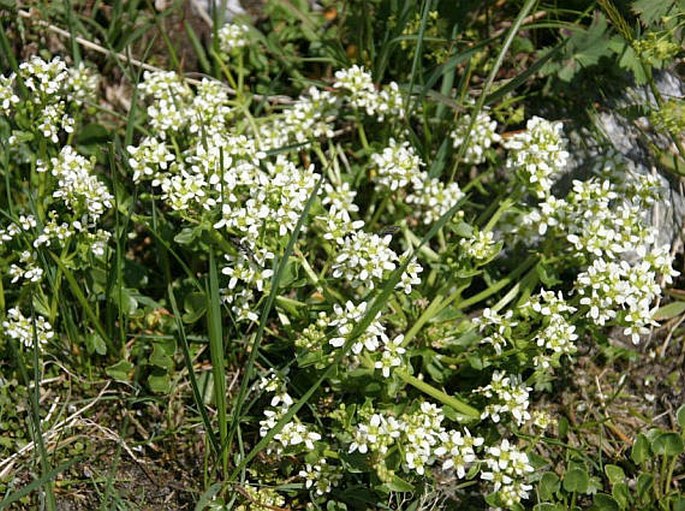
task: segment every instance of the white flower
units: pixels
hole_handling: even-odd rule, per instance
[[[26,347],[31,349],[34,345],[34,339],[38,341],[39,346],[46,345],[50,339],[54,338],[54,332],[51,325],[43,316],[37,315],[33,320],[24,316],[17,307],[7,310],[7,319],[1,323],[6,335],[22,343]],[[35,332],[34,329],[34,320],[35,322]]]
[[[496,132],[497,122],[491,119],[489,115],[484,112],[480,112],[477,117],[472,130],[468,134],[468,144],[463,156],[464,163],[471,164],[479,164],[485,162],[485,152],[492,144],[500,141],[500,137]],[[450,134],[453,140],[453,145],[455,149],[459,148],[465,142],[468,129],[472,119],[470,115],[464,114],[459,120],[455,128]]]
[[[421,168],[424,164],[408,142],[397,143],[394,139],[391,138],[388,147],[384,148],[381,154],[373,154],[371,157],[377,172],[377,176],[375,180],[381,187],[392,191],[396,191],[406,187],[411,183],[422,181]]]
[[[226,23],[218,31],[219,44],[221,52],[226,56],[233,54],[236,50],[247,46],[248,40],[246,36],[249,32],[249,26],[243,24],[233,23]]]

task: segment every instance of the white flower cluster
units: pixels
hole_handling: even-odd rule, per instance
[[[424,164],[407,141],[400,143],[391,138],[388,147],[384,148],[382,152],[373,154],[371,158],[377,171],[377,176],[375,180],[380,186],[393,192],[406,187],[410,184],[416,184],[417,187],[422,185],[423,177],[420,168]]]
[[[516,171],[523,184],[540,199],[550,195],[553,180],[565,167],[569,157],[563,137],[563,125],[559,122],[551,122],[535,116],[527,121],[526,130],[515,134],[504,141],[504,145],[509,151],[506,167],[511,170]]]
[[[31,349],[34,345],[34,339],[38,342],[38,346],[46,345],[54,336],[54,332],[49,322],[42,316],[36,315],[34,319],[25,317],[18,308],[10,308],[7,312],[7,319],[2,322],[2,325],[5,335],[22,343],[26,347]],[[35,331],[34,328],[34,320],[35,322]]]
[[[389,190],[394,193],[402,189],[406,194],[406,202],[413,206],[413,216],[427,225],[431,224],[453,207],[464,195],[456,181],[446,184],[436,178],[430,178],[427,172],[421,170],[424,164],[411,145],[407,141],[400,143],[391,138],[388,146],[379,154],[372,155],[372,160],[377,173],[375,180],[381,189]]]
[[[106,186],[94,175],[94,162],[85,158],[77,153],[72,147],[67,145],[62,148],[58,157],[51,158],[50,172],[58,181],[57,186],[52,196],[63,201],[66,205],[83,224],[90,226],[98,222],[103,214],[112,207],[113,196],[109,192]],[[40,173],[47,171],[49,167],[41,166],[37,169]]]
[[[375,88],[371,74],[365,71],[363,67],[354,64],[351,68],[335,72],[336,81],[332,88],[344,91],[348,94],[347,100],[352,107],[363,110],[370,116],[375,116],[379,122],[383,121],[387,115],[399,118],[404,118],[403,100],[397,84],[393,82],[382,88],[379,93]]]
[[[519,427],[532,418],[528,410],[530,404],[529,399],[529,395],[532,388],[525,386],[520,377],[514,376],[507,376],[505,372],[501,371],[495,371],[492,376],[491,383],[484,387],[477,388],[473,392],[484,396],[492,400],[485,408],[481,415],[481,419],[489,418],[495,423],[499,423],[503,414],[508,414],[512,416]]]
[[[486,453],[485,462],[487,469],[481,472],[481,478],[494,483],[494,490],[498,495],[504,505],[511,508],[524,499],[528,498],[532,485],[525,483],[528,477],[534,470],[526,454],[515,447],[507,439],[503,439],[499,445],[485,448]]]
[[[661,193],[661,185],[656,177],[648,175],[634,175],[624,169],[620,172],[621,161],[612,157],[599,163],[597,173],[601,176],[584,181],[574,180],[572,189],[565,198],[559,199],[549,193],[549,181],[567,157],[562,148],[561,125],[535,118],[533,125],[538,133],[529,135],[527,139],[535,140],[538,148],[542,141],[547,140],[549,165],[543,165],[527,152],[525,158],[516,152],[514,160],[528,161],[530,176],[537,175],[530,181],[539,184],[548,178],[548,183],[538,189],[538,197],[544,199],[530,213],[524,216],[517,231],[525,236],[528,229],[540,236],[556,236],[570,244],[570,253],[585,267],[576,278],[574,292],[580,299],[581,310],[591,322],[601,327],[608,324],[621,326],[634,343],[638,343],[641,336],[649,332],[648,326],[654,325],[652,305],[661,292],[657,278],[659,274],[668,284],[679,273],[672,268],[673,259],[667,246],[656,247],[657,231],[648,224],[646,217],[650,208]],[[557,363],[560,355],[574,353],[577,334],[567,320],[559,317],[545,319],[544,328],[536,339],[538,345],[553,353],[551,357],[544,353],[535,359],[538,367],[546,368]],[[509,141],[518,140],[513,152],[531,149],[522,142],[521,133]]]
[[[307,463],[304,469],[300,470],[298,475],[305,480],[305,489],[313,489],[317,496],[322,496],[331,492],[332,488],[338,485],[342,478],[339,469],[329,466],[325,458],[321,458],[318,462],[311,464]]]
[[[82,65],[77,68],[69,69],[64,61],[57,57],[48,62],[37,56],[34,56],[19,65],[18,77],[28,91],[27,102],[32,107],[23,109],[24,115],[28,116],[31,125],[36,127],[38,132],[53,143],[58,143],[60,130],[72,134],[75,123],[72,113],[81,109],[82,104],[92,98],[98,82],[98,76]],[[7,77],[0,77],[0,113],[9,117],[21,102],[15,91],[18,75],[12,74]],[[14,136],[10,139],[15,140]]]
[[[272,444],[268,448],[267,452],[275,452],[280,455],[284,453],[286,449],[294,447],[299,448],[304,447],[309,450],[314,450],[314,442],[321,440],[321,435],[315,431],[311,431],[309,427],[301,422],[295,417],[290,422],[286,423],[280,431],[274,436]],[[265,390],[274,390],[275,394],[271,401],[272,408],[264,411],[265,418],[259,422],[260,428],[260,436],[265,437],[277,424],[288,411],[294,402],[281,382],[276,379],[274,381],[266,383]]]
[[[381,475],[384,470],[385,456],[392,446],[397,446],[402,454],[403,470],[408,473],[425,474],[427,468],[439,462],[444,470],[453,470],[459,479],[466,478],[467,469],[478,462],[475,449],[483,444],[483,438],[472,436],[468,429],[463,431],[449,430],[443,426],[444,416],[441,409],[434,404],[423,401],[415,411],[406,413],[397,418],[389,414],[367,412],[363,420],[358,422],[351,431],[352,440],[347,451],[373,455],[373,461]]]
[[[329,323],[329,327],[335,327],[337,335],[329,340],[329,344],[336,348],[342,347],[345,343],[347,339],[366,312],[368,303],[364,302],[360,302],[357,306],[351,301],[347,301],[344,309],[338,304],[334,304],[334,314]],[[380,316],[380,311],[367,328],[354,342],[351,348],[352,353],[358,355],[364,350],[371,353],[375,352],[381,344],[387,343],[387,337],[385,328],[379,320]]]
[[[330,91],[323,91],[315,87],[310,87],[306,94],[301,95],[296,102],[284,111],[281,117],[270,118],[261,126],[259,135],[262,150],[279,149],[293,144],[304,145],[316,140],[324,140],[333,138],[334,134],[332,122],[337,102],[336,98]]]
[[[481,341],[481,343],[492,345],[497,354],[501,354],[504,347],[510,343],[508,339],[511,335],[512,328],[519,323],[512,320],[513,316],[513,310],[508,310],[503,316],[489,308],[485,308],[480,316],[473,320],[474,325],[478,327],[480,334],[487,334]]]
[[[35,283],[40,281],[44,273],[42,268],[38,265],[36,252],[25,250],[19,254],[19,264],[14,263],[10,265],[8,273],[11,278],[11,283],[16,283],[22,280],[29,282]]]
[[[464,195],[457,182],[451,182],[446,184],[436,178],[428,178],[425,173],[425,179],[414,187],[414,191],[406,197],[407,203],[415,206],[414,216],[426,225],[431,225],[458,203],[462,199]]]
[[[498,143],[501,138],[496,132],[497,122],[490,117],[486,112],[480,112],[477,116],[473,128],[470,132],[468,130],[472,120],[472,115],[466,114],[460,117],[455,128],[450,134],[453,141],[454,148],[460,148],[466,140],[467,146],[463,155],[463,159],[464,163],[477,165],[485,161],[486,152],[494,143]]]
[[[491,260],[499,252],[499,248],[495,240],[493,231],[475,231],[471,238],[462,238],[459,243],[460,247],[465,255],[478,263],[482,263]]]
[[[576,327],[569,322],[567,316],[571,315],[578,309],[568,304],[561,291],[555,292],[543,289],[538,294],[534,296],[525,304],[521,307],[522,311],[531,317],[538,316],[542,321],[542,325],[535,337],[536,346],[547,350],[534,357],[534,363],[536,367],[545,370],[551,367],[558,367],[560,358],[564,355],[572,356],[577,350],[575,343],[579,336],[575,333]]]
[[[235,50],[246,47],[248,43],[248,38],[246,37],[249,32],[249,26],[237,23],[225,23],[218,31],[219,47],[224,56],[228,57],[235,53]]]
[[[358,212],[359,208],[354,202],[356,191],[350,189],[350,184],[345,182],[336,187],[327,182],[324,187],[324,197],[322,201],[322,205],[327,207],[327,214],[316,218],[324,224],[324,228],[323,239],[333,241],[340,246],[345,245],[347,236],[361,229],[364,225],[364,221],[360,220],[352,220],[351,214]]]
[[[366,286],[370,289],[374,289],[389,273],[395,270],[398,256],[389,246],[392,236],[388,235],[382,237],[376,234],[369,233],[359,230],[346,236],[332,267],[332,274],[334,278],[345,278],[354,287]]]
[[[16,76],[11,74],[10,77],[0,76],[0,113],[7,116],[11,113],[13,106],[19,103],[20,99],[15,93],[14,91]]]
[[[197,119],[187,104],[192,96],[192,91],[175,71],[166,72],[160,71],[151,72],[146,70],[144,74],[144,81],[137,86],[142,98],[149,100],[150,104],[147,108],[148,121],[159,137],[164,139],[168,133],[177,133],[185,127],[190,119]]]

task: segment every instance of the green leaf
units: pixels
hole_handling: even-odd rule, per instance
[[[625,473],[623,469],[616,465],[608,464],[604,466],[604,471],[608,478],[611,485],[617,484],[617,483],[625,481]]]
[[[671,319],[682,314],[685,310],[685,302],[681,301],[677,301],[668,304],[661,307],[655,312],[654,317],[655,321],[661,321]]]
[[[640,501],[649,501],[649,494],[653,486],[654,480],[654,476],[648,473],[641,473],[637,479],[636,486],[637,496]]]
[[[560,479],[555,473],[551,472],[545,472],[542,476],[538,484],[538,488],[540,499],[544,501],[554,500],[554,494],[559,490],[560,486]]]
[[[149,358],[150,364],[161,369],[168,370],[172,368],[174,364],[172,358],[168,356],[163,346],[158,343],[154,343],[152,352]]]
[[[579,468],[573,468],[564,474],[563,485],[564,490],[568,492],[574,492],[583,494],[587,492],[589,484],[589,476],[586,470]]]
[[[566,508],[560,504],[544,503],[540,503],[536,505],[535,505],[533,509],[535,511],[566,511]]]
[[[639,15],[642,21],[646,25],[651,25],[658,21],[660,21],[662,17],[666,16],[675,5],[675,1],[661,0],[637,0],[632,3],[631,9]]]
[[[181,245],[189,245],[193,243],[202,233],[202,227],[196,227],[194,228],[183,228],[174,238],[175,242]]]
[[[685,496],[679,495],[673,495],[669,500],[670,505],[669,508],[672,511],[685,511]]]
[[[615,484],[612,489],[612,495],[615,500],[619,505],[621,509],[627,509],[631,502],[631,495],[628,486],[625,482],[621,482]]]
[[[95,123],[90,123],[83,127],[78,133],[76,137],[76,145],[89,145],[104,144],[110,141],[110,132],[102,125]]]
[[[151,390],[156,393],[165,393],[169,392],[171,385],[169,376],[166,372],[162,370],[156,369],[148,378],[148,383]]]
[[[203,317],[207,311],[207,302],[205,293],[195,292],[191,292],[186,295],[184,299],[183,305],[186,312],[183,314],[182,318],[185,323],[194,323]]]
[[[685,405],[681,405],[677,411],[677,421],[679,425],[682,430],[685,430]]]
[[[616,501],[609,495],[600,493],[595,495],[593,501],[593,505],[590,509],[594,511],[618,511],[622,509]]]
[[[685,449],[682,437],[676,433],[671,432],[667,432],[657,436],[652,442],[651,447],[654,453],[658,455],[671,456],[676,456],[682,453]]]
[[[640,433],[635,440],[631,449],[631,458],[636,464],[641,465],[645,463],[650,457],[650,448],[648,440],[644,434]]]
[[[391,491],[400,492],[411,492],[415,491],[415,487],[413,485],[397,476],[398,475],[394,475],[392,479],[388,482],[383,485],[384,486]]]
[[[115,364],[110,366],[106,369],[106,374],[112,378],[116,380],[126,382],[130,381],[130,374],[134,368],[133,364],[126,360],[121,360]]]
[[[84,336],[85,341],[87,350],[89,354],[96,353],[100,355],[105,355],[107,352],[107,345],[99,334],[95,332],[91,332]]]

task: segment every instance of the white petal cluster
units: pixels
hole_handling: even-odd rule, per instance
[[[434,224],[440,217],[446,213],[462,199],[464,195],[457,182],[451,182],[446,184],[436,178],[429,178],[424,173],[424,179],[416,184],[412,193],[407,196],[407,203],[413,205],[415,209],[413,216],[426,225]]]
[[[20,99],[14,92],[15,83],[16,79],[16,75],[13,74],[8,77],[0,76],[0,113],[6,116],[9,115],[12,110],[13,106],[19,103]]]
[[[2,323],[3,330],[5,335],[20,342],[27,348],[33,348],[35,339],[38,343],[38,346],[42,346],[48,343],[54,336],[54,332],[51,325],[43,316],[37,315],[33,319],[30,317],[25,317],[17,307],[8,309],[6,319]],[[34,320],[35,322],[35,331],[34,328]]]
[[[188,121],[194,117],[188,107],[188,103],[192,96],[192,92],[179,75],[173,71],[144,71],[144,81],[137,86],[141,96],[150,103],[147,109],[148,120],[151,126],[163,140],[168,133],[175,133],[180,131],[187,125]]]
[[[485,448],[486,454],[485,463],[487,468],[481,472],[481,478],[494,483],[494,491],[498,494],[504,505],[511,508],[524,499],[528,498],[532,485],[526,483],[528,477],[534,470],[526,454],[515,447],[507,439],[503,439],[499,445]]]
[[[59,156],[51,159],[51,174],[56,177],[58,181],[56,189],[53,193],[53,197],[62,200],[76,216],[86,220],[85,224],[95,224],[104,213],[112,207],[113,196],[109,192],[106,187],[94,174],[94,162],[81,156],[70,146],[64,146],[60,152]]]
[[[445,420],[442,410],[434,404],[423,401],[413,410],[403,414],[398,419],[389,413],[369,412],[350,431],[352,439],[347,451],[372,455],[373,462],[380,474],[384,473],[385,465],[384,458],[392,446],[397,446],[402,456],[402,468],[407,473],[424,475],[429,467],[439,462],[444,470],[453,470],[460,479],[464,478],[468,469],[478,462],[475,449],[483,445],[483,438],[472,436],[468,430],[460,431],[446,429],[443,424]]]
[[[336,329],[336,336],[329,340],[329,344],[335,348],[339,348],[343,346],[347,339],[366,312],[368,306],[367,302],[360,302],[357,306],[351,301],[347,301],[344,308],[337,304],[334,305],[334,313],[328,325]],[[386,332],[385,328],[379,320],[380,316],[380,311],[362,334],[356,338],[351,348],[352,353],[358,355],[364,350],[370,353],[375,352],[380,346],[388,343]]]
[[[475,318],[473,322],[478,328],[480,333],[486,335],[481,341],[481,343],[492,345],[497,354],[501,354],[504,347],[508,346],[512,328],[519,323],[513,321],[513,310],[508,310],[503,316],[489,308],[485,308],[480,317]]]
[[[18,264],[14,263],[10,265],[8,272],[12,284],[22,281],[22,280],[27,283],[37,283],[42,279],[43,273],[43,269],[39,266],[36,252],[25,250],[20,253]]]
[[[377,173],[375,180],[381,188],[385,188],[393,192],[406,187],[411,183],[422,183],[423,177],[420,169],[424,164],[407,141],[400,143],[391,138],[388,147],[384,148],[382,152],[373,154],[371,158]]]
[[[494,231],[476,231],[471,238],[461,238],[459,245],[465,255],[466,255],[476,262],[483,262],[492,259],[499,251],[496,240],[494,238]]]
[[[496,132],[497,126],[497,122],[490,117],[486,112],[480,112],[477,116],[472,130],[468,131],[472,118],[468,113],[460,117],[454,129],[450,134],[455,149],[459,148],[466,142],[468,147],[464,150],[463,159],[464,163],[477,165],[485,162],[486,151],[495,143],[499,142],[501,138]]]
[[[551,122],[536,116],[527,121],[526,130],[515,134],[504,141],[504,145],[509,151],[506,167],[517,173],[523,183],[533,194],[542,199],[550,194],[554,179],[566,166],[569,156],[566,150],[563,135],[563,125],[559,122]]]
[[[237,23],[225,23],[218,31],[219,47],[224,56],[228,57],[235,53],[236,50],[243,48],[248,45],[248,40],[247,35],[249,32],[249,26]]]
[[[342,479],[342,475],[337,468],[330,467],[325,458],[321,458],[317,463],[311,464],[307,463],[304,469],[299,471],[298,476],[304,479],[306,489],[312,489],[317,496],[322,496],[331,492],[332,488],[338,485]]]
[[[389,246],[392,237],[388,235],[382,237],[378,235],[357,230],[345,238],[332,267],[332,274],[334,278],[344,278],[354,287],[365,286],[369,289],[374,289],[389,273],[395,270],[398,256]]]
[[[352,107],[364,111],[370,116],[375,116],[379,122],[383,121],[387,115],[399,118],[404,118],[403,100],[397,84],[393,82],[382,88],[380,92],[376,91],[371,74],[358,65],[354,65],[348,69],[340,70],[335,73],[335,82],[332,88],[347,92],[347,100]]]
[[[464,479],[468,468],[478,461],[474,448],[483,445],[484,439],[480,437],[473,437],[467,428],[463,432],[454,430],[444,431],[440,433],[440,445],[435,450],[435,455],[443,460],[442,467],[443,470],[453,470],[459,479]]]
[[[494,371],[492,378],[491,383],[484,387],[480,387],[474,390],[474,393],[480,394],[491,400],[485,408],[481,415],[481,419],[489,418],[495,423],[499,423],[502,419],[503,415],[507,414],[512,416],[519,427],[532,418],[528,410],[530,404],[529,399],[530,392],[533,388],[525,386],[520,376],[507,376],[505,372],[501,371]]]

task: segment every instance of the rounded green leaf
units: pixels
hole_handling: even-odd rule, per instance
[[[641,473],[637,479],[636,487],[638,499],[643,500],[648,500],[647,498],[650,491],[653,486],[654,480],[654,476],[648,473]]]
[[[541,500],[545,501],[554,500],[554,494],[559,490],[560,486],[560,479],[555,473],[551,472],[545,472],[542,476],[538,484],[538,489],[539,495]]]
[[[652,442],[651,448],[655,454],[669,456],[676,456],[680,454],[685,450],[685,446],[682,437],[676,433],[670,432],[659,434]]]
[[[620,511],[620,509],[623,509],[616,501],[612,496],[605,494],[599,493],[594,496],[592,510],[601,511]]]
[[[585,493],[587,492],[589,484],[589,476],[586,470],[579,468],[574,468],[566,472],[563,481],[563,489],[568,492]]]
[[[677,414],[677,421],[681,429],[685,431],[685,404],[678,409]]]
[[[650,457],[650,447],[649,442],[645,435],[639,434],[635,440],[632,447],[631,452],[631,458],[635,463],[640,465],[646,462]]]
[[[624,482],[626,477],[624,472],[622,468],[616,465],[608,464],[603,468],[609,480],[612,485],[616,484],[620,482]]]

